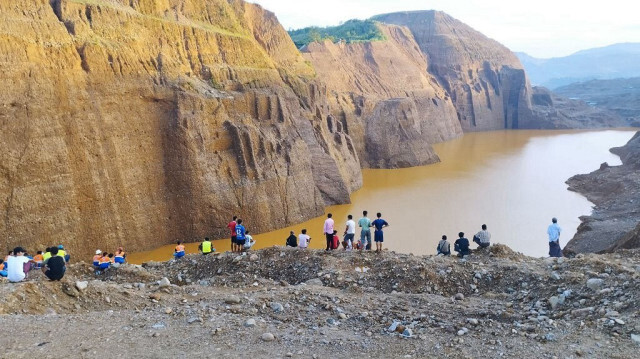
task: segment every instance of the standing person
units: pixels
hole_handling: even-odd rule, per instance
[[[443,235],[437,247],[437,255],[441,254],[445,256],[449,256],[451,254],[450,251],[450,244],[447,240],[447,236]]]
[[[247,230],[245,234],[245,242],[243,248],[244,251],[248,251],[250,249],[254,246],[256,242],[252,237],[249,230]]]
[[[205,237],[204,241],[199,245],[199,248],[202,254],[205,255],[212,253],[213,249],[212,243],[208,237]]]
[[[344,235],[344,240],[346,243],[346,248],[344,249],[351,250],[353,247],[353,243],[355,235],[355,221],[353,221],[353,217],[350,213],[348,216],[348,221],[347,219]]]
[[[376,252],[379,253],[382,251],[382,246],[384,238],[383,237],[383,228],[385,228],[389,226],[389,225],[385,220],[381,218],[381,214],[379,211],[377,214],[377,219],[372,222],[371,224],[375,227],[374,236],[374,240],[376,243]]]
[[[309,246],[311,238],[308,234],[307,236],[307,231],[306,229],[302,229],[301,233],[298,237],[299,241],[299,246],[301,249],[305,249]]]
[[[174,250],[174,258],[177,259],[181,258],[185,256],[185,247],[182,243],[181,241],[177,241],[177,244]],[[104,254],[106,257],[106,252]]]
[[[559,242],[559,238],[561,233],[561,227],[557,223],[557,218],[553,217],[552,220],[552,224],[548,226],[548,230],[547,230],[549,241],[549,253],[550,257],[562,257],[563,255]]]
[[[334,225],[334,221],[332,218],[332,214],[328,212],[327,218],[324,223],[323,230],[323,232],[326,238],[326,251],[330,250],[333,239]]]
[[[361,227],[360,242],[360,249],[370,249],[371,241],[371,233],[370,229],[371,225],[371,220],[367,216],[368,212],[363,210],[363,216],[358,222],[359,227]]]
[[[296,247],[298,246],[297,239],[293,230],[292,230],[286,240],[286,246],[291,247]]]
[[[481,226],[482,230],[476,233],[473,238],[473,242],[477,243],[480,249],[481,248],[485,248],[490,246],[490,242],[491,236],[490,232],[487,231],[487,227],[485,223]]]
[[[59,249],[55,247],[51,249],[52,256],[49,260],[46,265],[42,267],[42,271],[49,280],[54,281],[58,281],[62,279],[66,271],[65,260],[63,256],[59,255]]]
[[[459,237],[454,243],[454,250],[458,253],[458,257],[463,257],[466,255],[470,255],[470,251],[469,246],[470,244],[468,239],[464,237],[464,233],[463,232],[459,232]]]
[[[25,273],[25,264],[29,262],[29,258],[24,256],[25,250],[21,247],[16,247],[13,251],[13,255],[9,256],[6,263],[7,277],[10,282],[19,282],[25,279],[28,271]]]
[[[236,250],[234,251],[241,252],[244,245],[246,229],[243,224],[242,225],[243,221],[242,219],[237,219],[237,223],[235,228],[236,234],[236,238],[235,240]]]
[[[226,226],[230,229],[231,237],[231,249],[234,253],[236,250],[237,240],[236,236],[237,216],[233,216],[233,217],[232,221]]]

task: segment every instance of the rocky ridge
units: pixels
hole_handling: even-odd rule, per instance
[[[633,358],[636,354],[639,338],[640,262],[637,250],[625,250],[607,255],[581,254],[575,258],[535,259],[514,252],[501,244],[461,260],[456,258],[382,253],[330,252],[274,247],[238,256],[235,252],[208,256],[190,255],[176,262],[124,266],[96,277],[89,265],[83,263],[71,265],[63,282],[45,282],[37,272],[25,283],[0,285],[0,311],[4,324],[14,328],[0,338],[5,355],[12,357],[65,355],[72,348],[75,353],[89,354],[100,349],[102,344],[115,341],[121,344],[112,349],[113,355],[149,357],[181,355],[228,357],[290,357],[315,358],[347,354],[356,357],[433,357],[478,358],[513,357],[527,351],[532,358],[585,357]],[[94,340],[81,340],[90,330]],[[176,332],[185,333],[177,341]]]
[[[563,248],[567,254],[590,252],[600,253],[613,251],[625,248],[640,248],[640,212],[638,204],[640,200],[640,131],[624,146],[615,148],[610,150],[621,157],[622,165],[613,167],[604,162],[599,169],[591,173],[574,176],[567,181],[569,189],[585,195],[587,199],[596,205],[591,215],[581,217],[581,223],[574,238]]]

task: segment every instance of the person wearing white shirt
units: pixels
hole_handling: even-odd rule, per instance
[[[7,259],[7,279],[11,282],[18,282],[22,281],[26,278],[26,274],[24,270],[24,265],[29,262],[29,258],[24,256],[25,250],[20,247],[16,247],[13,252],[13,255]]]
[[[302,229],[301,233],[298,237],[299,241],[298,247],[302,249],[306,249],[308,246],[310,242],[311,238],[308,234],[307,236],[307,231],[306,229]]]
[[[348,216],[348,221],[347,219],[344,235],[344,240],[346,244],[346,245],[345,249],[350,250],[353,248],[353,242],[355,235],[355,220],[354,222],[353,217],[350,213]]]
[[[554,217],[552,220],[552,224],[548,226],[547,232],[549,239],[549,253],[550,257],[562,257],[563,255],[559,242],[560,232],[561,234],[561,228],[557,223],[557,219]]]

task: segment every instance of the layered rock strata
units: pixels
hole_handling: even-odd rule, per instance
[[[350,193],[361,186],[360,164],[351,137],[343,130],[326,126],[330,115],[323,85],[312,79],[313,73],[273,14],[241,1],[155,0],[37,0],[0,2],[0,74],[4,83],[0,90],[0,209],[3,215],[0,225],[4,246],[22,245],[32,249],[63,242],[76,255],[126,244],[129,250],[143,250],[180,239],[189,240],[208,235],[216,237],[228,235],[224,225],[234,213],[242,216],[255,232],[280,227],[322,214],[325,205],[348,202]]]

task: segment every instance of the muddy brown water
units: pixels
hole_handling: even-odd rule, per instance
[[[552,217],[557,217],[562,228],[561,241],[562,246],[572,238],[580,222],[578,216],[591,214],[592,204],[581,195],[567,190],[566,180],[575,174],[592,172],[604,161],[612,165],[620,164],[620,159],[609,152],[609,148],[623,145],[635,134],[633,129],[597,131],[499,131],[467,134],[462,138],[433,146],[441,159],[441,163],[428,166],[403,169],[363,171],[363,187],[351,195],[351,204],[327,207],[326,213],[332,213],[341,238],[347,214],[352,214],[357,222],[364,210],[368,210],[370,219],[379,211],[390,225],[384,232],[384,247],[403,253],[433,254],[440,237],[445,233],[452,242],[462,230],[470,240],[484,222],[492,235],[492,243],[503,243],[518,251],[531,256],[546,256],[548,250],[546,229]],[[304,227],[312,238],[311,248],[325,248],[322,227],[326,215],[296,225],[266,233],[255,235],[257,249],[275,245],[283,245],[291,229],[298,235]],[[174,245],[168,245],[150,251],[131,254],[128,259],[134,264],[150,260],[166,260],[171,258]],[[214,244],[218,252],[230,250],[230,240],[216,240]],[[197,253],[197,243],[188,243],[187,253]]]

